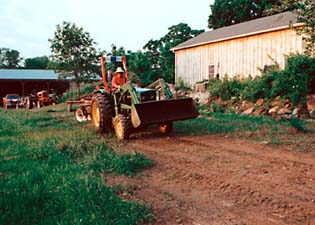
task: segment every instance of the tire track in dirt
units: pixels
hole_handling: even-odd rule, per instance
[[[169,192],[173,199],[167,203],[177,209],[165,209],[162,205],[156,206],[160,209],[158,213],[174,215],[180,215],[181,220],[174,220],[181,224],[191,224],[195,221],[201,224],[237,224],[241,223],[254,224],[315,224],[315,192],[312,188],[314,184],[314,160],[305,160],[306,162],[295,160],[291,153],[287,156],[285,151],[276,154],[269,152],[274,150],[261,145],[244,143],[245,141],[227,140],[223,137],[217,136],[193,137],[174,137],[168,138],[156,138],[141,140],[132,140],[126,147],[135,148],[157,161],[157,168],[153,169],[145,180],[147,184],[138,194],[149,201],[153,200],[153,207],[164,202],[165,193]],[[166,217],[154,224],[172,224],[173,220]],[[286,183],[291,178],[293,182],[302,178],[303,185],[294,182]],[[210,157],[209,162],[205,163],[205,158],[209,153]],[[247,163],[252,166],[246,169],[242,167]],[[267,170],[268,179],[262,179]],[[160,199],[154,199],[155,194]],[[208,139],[217,139],[212,141]]]

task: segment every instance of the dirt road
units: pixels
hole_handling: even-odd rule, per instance
[[[139,137],[135,137],[127,142],[119,143],[111,143],[118,151],[138,151],[157,162],[154,167],[143,172],[141,176],[130,178],[109,175],[105,175],[105,181],[110,185],[115,185],[119,183],[126,189],[120,193],[126,199],[135,199],[152,205],[157,219],[151,223],[155,225],[192,224],[197,225],[222,224],[315,224],[315,155],[311,153],[294,152],[260,143],[254,143],[249,140],[242,140],[220,135],[194,136],[182,136],[178,135],[166,136],[148,134],[143,135]]]

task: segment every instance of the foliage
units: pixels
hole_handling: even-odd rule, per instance
[[[105,144],[104,140],[88,129],[82,129],[71,117],[59,115],[53,118],[48,112],[38,111],[37,113],[21,110],[16,111],[0,110],[0,121],[6,121],[6,126],[0,127],[0,144],[1,148],[0,157],[0,200],[1,204],[0,213],[0,224],[140,224],[144,221],[152,219],[149,209],[145,205],[120,199],[109,187],[104,186],[101,174],[104,171],[132,175],[152,165],[152,161],[139,153],[122,155],[118,154]],[[15,132],[7,133],[7,130],[11,130]]]
[[[176,82],[176,87],[175,85],[176,90],[181,90],[190,91],[191,89],[191,87],[187,84],[186,84],[182,78],[183,77],[179,77]]]
[[[298,130],[298,131],[305,132],[306,132],[306,130],[304,126],[304,122],[296,118],[292,118],[289,122],[291,126]]]
[[[236,77],[232,79],[227,79],[227,76],[222,80],[211,79],[209,85],[209,92],[212,96],[219,97],[225,100],[231,99],[231,97],[241,98],[244,100],[248,100],[254,102],[261,98],[269,100],[273,100],[275,97],[280,96],[284,99],[289,99],[292,104],[296,106],[300,104],[305,106],[307,95],[311,92],[310,88],[315,85],[315,58],[304,55],[297,54],[295,55],[290,55],[287,59],[286,67],[282,71],[279,66],[275,61],[273,65],[267,66],[261,71],[262,75],[253,79],[250,77],[241,81]]]
[[[169,49],[183,42],[193,37],[194,37],[203,32],[203,30],[192,30],[187,24],[183,23],[179,23],[179,24],[169,27],[169,32],[163,37],[158,40],[151,40],[144,46],[144,50],[148,53],[149,58],[152,63],[152,68],[155,69],[158,76],[163,78],[170,83],[174,83],[175,54]]]
[[[242,89],[242,84],[238,77],[233,78],[229,80],[226,74],[223,80],[214,79],[211,79],[209,82],[209,94],[210,92],[211,96],[218,97],[222,98],[222,100],[228,100],[232,98],[233,97],[239,98],[240,97],[240,93]]]
[[[83,28],[78,27],[74,24],[68,22],[64,22],[60,25],[57,25],[55,33],[53,38],[49,40],[51,44],[51,50],[53,54],[54,61],[56,62],[57,70],[61,77],[66,78],[73,78],[77,85],[78,89],[78,93],[80,96],[80,82],[88,81],[92,78],[97,76],[96,71],[99,71],[99,55],[95,47],[94,48],[95,43],[88,32],[84,32]]]
[[[213,101],[212,100],[210,107],[211,112],[219,113],[223,113],[225,112],[225,108],[223,106],[221,102]]]
[[[129,73],[130,77],[129,77],[131,81],[137,83],[142,83],[138,86],[145,86],[153,82],[158,79],[158,75],[157,71],[153,68],[153,63],[151,59],[150,58],[150,54],[147,52],[137,51],[139,52],[134,52],[130,53],[127,57]]]
[[[303,0],[302,2],[298,0],[299,4],[299,7],[297,11],[298,15],[298,22],[305,23],[305,25],[306,26],[297,28],[298,33],[303,34],[303,39],[307,44],[305,52],[308,55],[315,57],[315,19],[314,21],[315,15],[315,4],[314,0]]]
[[[309,85],[315,78],[315,58],[313,58],[302,55],[296,54],[298,55],[292,55],[287,59],[287,63],[284,70],[280,71],[279,73],[275,75],[275,79],[272,84],[271,91],[271,97],[279,96],[290,99],[291,102],[295,105],[302,104],[306,104],[306,98],[310,91],[309,89]]]
[[[27,69],[47,69],[49,62],[49,60],[47,56],[43,56],[39,57],[29,58],[25,59],[25,63],[24,67]]]
[[[268,69],[270,70],[265,70],[260,77],[255,77],[254,79],[250,78],[245,79],[243,83],[243,88],[241,91],[241,95],[242,99],[251,101],[253,102],[257,100],[262,98],[267,99],[272,99],[277,96],[272,95],[272,87],[273,83],[278,75],[278,69]]]
[[[264,11],[271,8],[274,5],[278,3],[278,0],[264,0],[260,1],[256,0],[253,1],[249,0],[214,0],[214,4],[210,5],[211,13],[208,19],[208,27],[215,29],[222,27],[231,25],[259,18],[264,16]]]
[[[102,86],[103,86],[103,82],[102,81],[98,83],[92,83],[84,84],[80,93],[82,95],[87,95],[93,93],[97,85]],[[57,101],[60,103],[64,102],[68,100],[79,100],[78,97],[78,95],[76,91],[72,91],[72,93],[69,89],[67,92],[63,94],[63,96]]]
[[[0,48],[0,68],[10,69],[14,69],[19,68],[19,65],[22,59],[20,56],[20,53],[16,50],[11,50],[7,48]]]

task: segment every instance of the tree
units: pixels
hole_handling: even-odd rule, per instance
[[[20,53],[16,50],[11,50],[7,48],[0,48],[0,68],[15,69],[19,67],[19,63],[21,62],[22,58],[20,57]]]
[[[315,4],[314,0],[283,0],[277,5],[276,5],[270,9],[265,12],[266,14],[270,15],[290,10],[295,10],[292,12],[296,13],[297,17],[297,22],[304,23],[305,25],[306,26],[298,27],[296,28],[297,32],[302,35],[304,40],[307,44],[306,48],[305,53],[310,56],[315,57],[315,19],[314,21],[315,15]]]
[[[154,68],[153,70],[153,63],[148,52],[147,52],[137,51],[139,52],[134,52],[127,55],[128,66],[129,72],[129,79],[133,82],[137,83],[140,81],[142,86],[146,86],[154,81],[158,78],[157,74],[158,74]]]
[[[47,69],[49,62],[49,60],[47,56],[43,56],[39,57],[29,58],[25,59],[25,63],[24,67],[27,69]]]
[[[83,28],[77,27],[74,23],[64,22],[60,25],[57,25],[55,35],[52,39],[48,39],[52,46],[50,46],[57,69],[57,73],[64,78],[71,78],[76,82],[78,91],[78,95],[80,95],[80,84],[85,81],[88,81],[94,77],[96,77],[95,71],[98,71],[99,66],[97,66],[100,56],[97,52],[96,48],[94,47],[95,43],[88,32],[84,32]]]
[[[271,8],[275,5],[278,5],[280,0],[221,0],[215,0],[214,4],[210,5],[211,13],[208,19],[208,27],[215,29],[251,20],[265,16],[264,13],[266,10]]]
[[[158,40],[151,40],[144,46],[144,50],[148,53],[149,58],[152,63],[152,67],[156,70],[158,74],[162,77],[168,82],[174,83],[175,54],[169,49],[183,42],[196,36],[205,30],[192,30],[187,24],[183,23],[179,23],[179,24],[169,27],[169,32],[163,37]]]

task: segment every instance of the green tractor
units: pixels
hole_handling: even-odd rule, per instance
[[[104,87],[98,87],[96,91],[93,94],[91,101],[90,109],[89,109],[95,130],[100,133],[109,133],[114,129],[116,135],[119,140],[128,139],[130,134],[136,129],[134,128],[144,127],[153,124],[158,124],[160,132],[165,133],[171,132],[173,127],[173,121],[190,119],[196,117],[200,114],[196,109],[192,98],[174,98],[168,86],[164,80],[160,79],[145,88],[139,88],[134,86],[128,79],[128,72],[125,56],[113,56],[109,57],[101,57],[102,75]],[[110,89],[106,80],[105,63],[108,62],[121,62],[124,68],[126,82],[117,90],[113,91]]]

